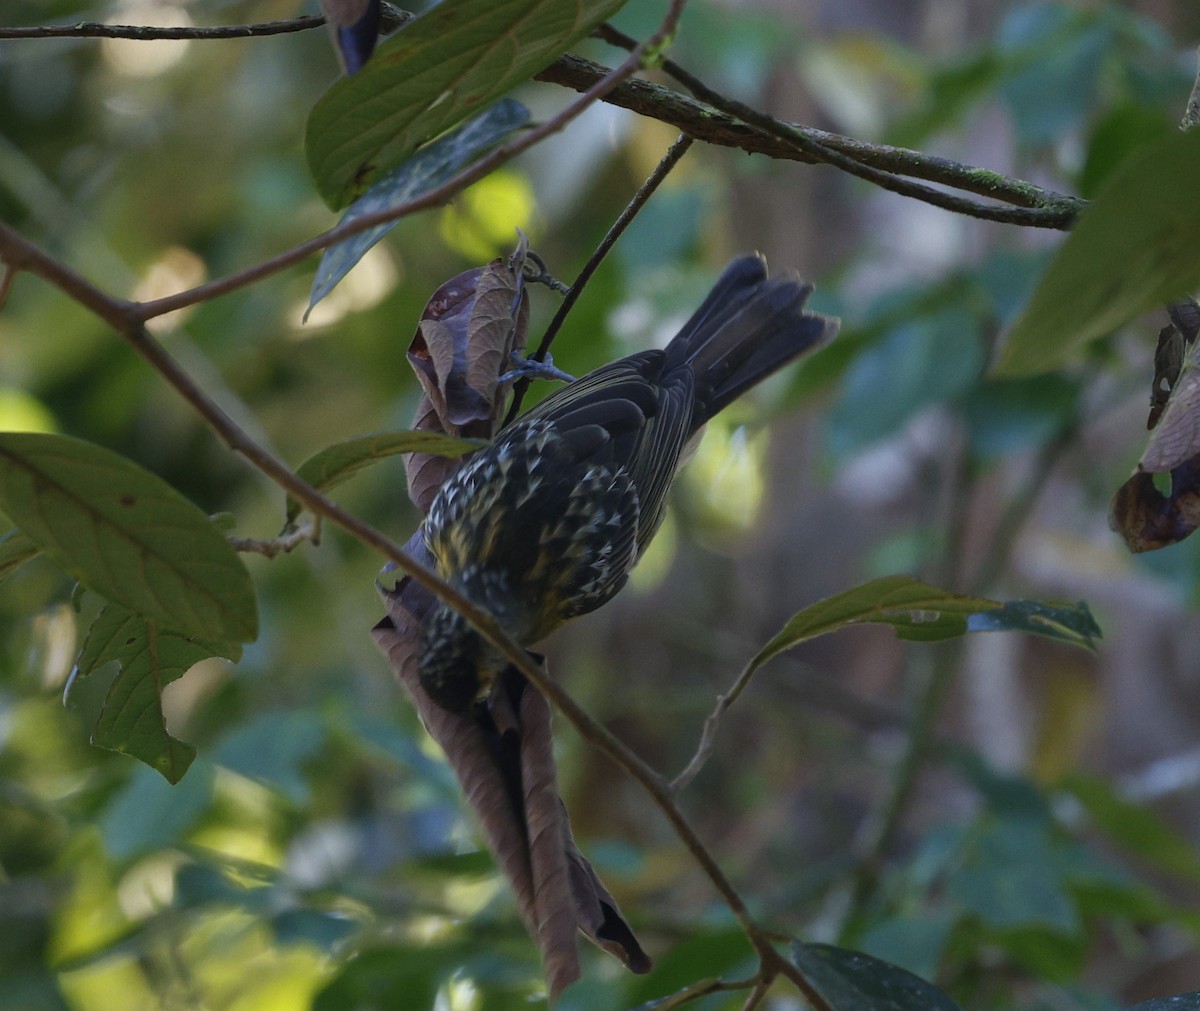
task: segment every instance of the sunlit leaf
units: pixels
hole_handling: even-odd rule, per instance
[[[342,207],[366,190],[381,174],[409,157],[417,148],[547,66],[566,49],[622,7],[623,0],[446,0],[395,32],[360,72],[337,81],[310,113],[306,136],[307,162],[321,195],[333,207]]]
[[[0,578],[7,576],[23,564],[37,555],[39,551],[38,545],[20,530],[12,530],[0,538]]]
[[[862,953],[823,944],[808,944],[794,942],[791,951],[791,958],[834,1011],[959,1011],[958,1006],[940,989],[907,971]]]
[[[1112,332],[1142,312],[1174,300],[1200,286],[1200,202],[1185,199],[1200,171],[1200,130],[1171,135],[1116,170],[1092,206],[1083,215],[1055,257],[1011,333],[1000,358],[997,373],[1008,376],[1028,375],[1061,367],[1084,345]]]
[[[242,651],[236,642],[201,640],[165,630],[141,616],[112,605],[104,608],[91,626],[76,664],[78,676],[87,676],[102,665],[115,661],[121,669],[110,687],[91,737],[93,745],[131,755],[157,770],[171,783],[179,782],[196,755],[195,749],[167,732],[161,701],[162,690],[200,661],[216,655],[237,661]]]
[[[364,436],[330,445],[308,459],[297,470],[296,474],[320,490],[326,491],[338,485],[366,467],[395,455],[412,452],[453,457],[475,450],[486,444],[484,440],[460,438],[439,433],[416,431],[402,431]],[[287,522],[292,523],[304,507],[288,495],[286,507]]]
[[[428,144],[407,161],[384,176],[350,206],[338,224],[345,224],[364,216],[399,206],[447,181],[469,161],[486,151],[529,120],[529,110],[514,100],[506,98],[452,132]],[[392,221],[360,233],[326,249],[314,278],[308,308],[310,312],[383,236],[393,229],[399,221]]]
[[[37,433],[0,433],[0,506],[22,531],[87,587],[164,628],[218,640],[252,641],[257,633],[257,612],[253,585],[239,556],[201,510],[156,476],[118,454],[75,438]]]

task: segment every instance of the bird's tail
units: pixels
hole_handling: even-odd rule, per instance
[[[746,391],[797,357],[824,345],[836,335],[840,320],[802,310],[813,287],[792,271],[768,279],[765,260],[759,255],[745,255],[731,262],[701,305],[668,346],[664,372],[686,365],[696,378],[697,428]]]

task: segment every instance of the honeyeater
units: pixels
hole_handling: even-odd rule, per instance
[[[769,278],[763,257],[749,254],[732,261],[697,311],[665,348],[642,351],[603,366],[551,394],[469,459],[440,489],[422,526],[439,575],[495,618],[521,645],[532,646],[568,619],[596,610],[620,590],[661,522],[675,473],[707,421],[740,395],[801,354],[823,345],[836,334],[838,320],[803,310],[812,287],[792,272]],[[463,711],[484,698],[508,661],[461,615],[439,600],[425,625],[419,655],[420,683],[433,700],[450,711]]]

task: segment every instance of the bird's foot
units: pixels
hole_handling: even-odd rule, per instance
[[[575,377],[555,367],[551,356],[547,354],[544,361],[540,361],[523,357],[515,350],[509,355],[514,368],[498,377],[498,382],[503,383],[521,378],[528,379],[539,379],[566,382],[573,382]]]

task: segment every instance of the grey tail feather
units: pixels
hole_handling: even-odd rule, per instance
[[[696,377],[697,428],[741,395],[798,356],[826,344],[838,332],[838,319],[804,311],[804,304],[813,287],[792,271],[768,279],[765,260],[756,254],[737,258],[727,267],[704,302],[668,346],[664,372],[686,365]]]

